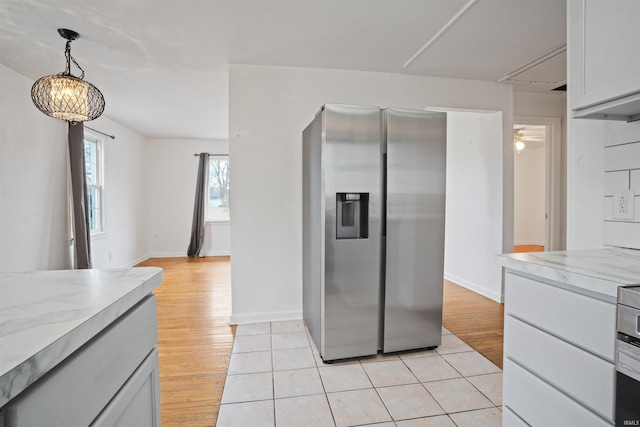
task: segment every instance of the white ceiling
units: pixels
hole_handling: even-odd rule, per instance
[[[80,33],[81,38],[72,43],[72,54],[85,71],[85,79],[100,88],[106,99],[105,115],[148,137],[223,139],[228,138],[228,64],[246,64],[328,68],[439,76],[523,83],[534,89],[548,90],[565,82],[566,68],[564,54],[566,18],[565,0],[117,0],[0,0],[0,63],[32,79],[64,71],[64,41],[57,33],[57,28],[69,28]]]

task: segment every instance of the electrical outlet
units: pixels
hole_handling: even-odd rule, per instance
[[[614,192],[613,197],[613,219],[622,220],[633,220],[634,218],[635,195],[633,190],[623,190]]]

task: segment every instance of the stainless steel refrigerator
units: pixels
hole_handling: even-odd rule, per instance
[[[445,201],[446,134],[446,113],[336,104],[325,104],[303,133],[303,309],[304,319],[321,357],[326,361],[369,355],[438,346],[441,342]]]

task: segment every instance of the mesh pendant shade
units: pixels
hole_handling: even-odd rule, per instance
[[[67,40],[65,48],[66,67],[64,72],[54,75],[45,76],[37,80],[31,88],[31,97],[36,107],[46,115],[71,122],[82,122],[92,120],[98,117],[103,113],[105,106],[105,101],[101,92],[92,84],[83,80],[85,72],[71,55],[71,42],[79,38],[79,34],[74,31],[66,29],[58,29],[58,33]],[[78,78],[71,74],[70,67],[71,61],[82,72]]]
[[[31,90],[32,99],[37,108],[45,114],[58,119],[76,122],[81,122],[95,119],[103,113],[105,106],[104,97],[98,89],[90,83],[70,75],[50,75],[41,78],[35,82]]]

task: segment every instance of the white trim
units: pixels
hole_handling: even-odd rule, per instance
[[[444,279],[445,279],[456,284],[488,298],[499,303],[504,303],[504,296],[494,292],[490,291],[483,287],[473,283],[467,281],[454,275],[444,272]]]
[[[187,258],[186,250],[181,252],[170,252],[154,253],[150,254],[147,258]],[[220,252],[210,251],[200,255],[199,257],[218,256],[231,256],[230,252]]]
[[[144,261],[152,257],[147,255],[146,255],[128,263],[121,266],[120,268],[131,268]]]
[[[497,83],[507,82],[522,83],[525,81],[512,80],[512,78],[544,62],[558,55],[566,52],[567,48],[566,42],[553,48],[534,59],[516,68],[497,80]],[[549,84],[555,84],[559,85],[566,84],[566,77],[563,81],[553,82],[534,82],[532,83]]]
[[[107,232],[107,227],[105,203],[106,198],[105,195],[105,176],[104,172],[105,168],[105,149],[104,138],[93,132],[84,128],[84,140],[96,143],[96,165],[97,169],[96,174],[98,184],[91,186],[98,190],[99,196],[99,219],[99,231],[92,234],[91,239],[95,235],[100,235]],[[91,185],[87,184],[87,191],[90,186]]]
[[[90,234],[90,239],[93,240],[99,240],[104,239],[109,237],[109,232],[105,231],[100,231],[102,232],[97,232]]]
[[[461,19],[480,1],[478,0],[470,0],[428,41],[408,60],[403,64],[403,68],[407,68],[423,53],[429,48],[433,45],[445,34]]]
[[[213,218],[209,218],[205,220],[205,225],[221,225],[230,224],[230,219],[223,218],[219,219]]]
[[[171,252],[153,253],[149,255],[149,258],[165,258],[182,257],[186,258],[187,257],[186,252],[186,248],[184,251],[178,252]]]
[[[216,256],[231,256],[231,254],[230,252],[220,251],[209,251],[204,254],[205,257]]]
[[[239,315],[231,315],[230,320],[230,324],[233,325],[254,323],[293,320],[303,320],[303,315],[302,311],[289,311],[287,312],[278,312],[258,313]]]

